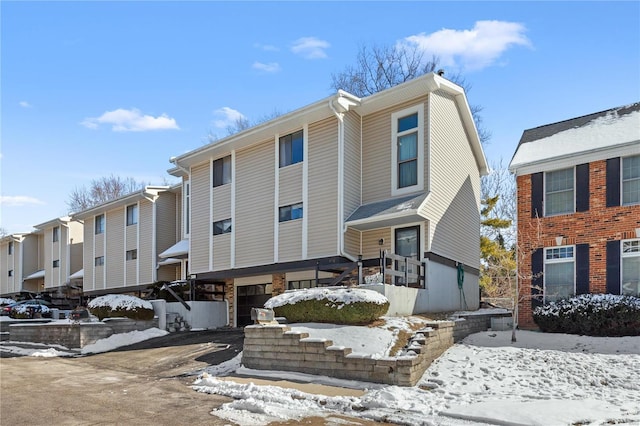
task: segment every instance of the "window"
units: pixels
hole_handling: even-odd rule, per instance
[[[94,265],[97,266],[103,266],[104,264],[104,256],[98,256],[100,257],[95,257],[94,261]]]
[[[555,215],[574,212],[574,169],[571,168],[545,173],[545,216]]]
[[[137,249],[132,249],[134,250],[130,250],[126,251],[126,260],[128,261],[137,259]]]
[[[54,242],[58,242],[59,240],[60,228],[57,226],[53,228],[52,237],[52,241]]]
[[[622,159],[622,204],[625,205],[636,204],[640,203],[640,155]]]
[[[190,230],[190,181],[185,181],[183,193],[184,193],[184,215],[183,219],[184,223],[184,234],[189,236]]]
[[[11,277],[13,276],[13,270],[8,270],[8,276]]]
[[[288,281],[288,290],[302,289],[320,287],[325,287],[327,286],[323,282],[319,282],[316,286],[316,281],[317,280],[314,279],[310,280],[302,280]]]
[[[424,189],[424,138],[423,134],[424,122],[423,118],[425,105],[421,104],[404,110],[395,112],[391,115],[392,123],[392,194],[396,195]]]
[[[213,223],[213,235],[219,235],[223,234],[230,233],[232,229],[232,224],[231,219],[224,219],[226,220],[217,221]]]
[[[303,217],[303,206],[301,202],[297,204],[280,207],[279,212],[279,222],[283,222],[288,221],[300,219]]]
[[[104,233],[105,221],[104,213],[95,217],[95,234],[100,234]]]
[[[279,145],[280,167],[284,167],[289,165],[298,163],[303,161],[303,131],[301,130],[294,133],[279,138]]]
[[[127,206],[126,211],[126,224],[127,226],[137,224],[138,222],[138,208],[137,204],[133,204],[135,205],[131,205]]]
[[[226,156],[226,157],[213,161],[213,187],[215,187],[231,183],[231,156]]]
[[[549,248],[545,249],[544,266],[543,280],[544,284],[544,298],[545,302],[549,302],[572,297],[575,293],[575,267],[574,246],[563,246],[559,247]]]
[[[640,297],[640,239],[636,239],[632,240],[622,241],[622,251],[621,255],[622,271],[621,277],[622,283],[621,294]]]
[[[58,260],[53,260],[52,265],[53,268],[58,268],[60,265],[60,261]]]
[[[420,260],[420,242],[420,226],[412,226],[414,227],[400,228],[395,229],[395,253],[401,256],[417,260]],[[419,274],[420,271],[416,265],[408,264],[408,273],[413,274]],[[405,272],[405,266],[404,262],[396,262],[395,269],[400,272]],[[402,277],[395,277],[396,284],[403,284],[404,278]]]
[[[13,243],[11,240],[8,244],[8,255],[12,255],[13,253]]]

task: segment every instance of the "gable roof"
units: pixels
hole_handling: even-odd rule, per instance
[[[579,162],[586,162],[579,156],[590,155],[589,161],[596,159],[598,152],[618,150],[617,155],[640,150],[636,145],[640,144],[640,102],[618,107],[578,117],[525,130],[522,135],[510,164],[510,171],[517,173],[523,168],[537,167],[546,162],[565,160],[571,158]]]

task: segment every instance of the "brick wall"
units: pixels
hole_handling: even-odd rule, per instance
[[[636,238],[635,229],[640,227],[640,205],[611,207],[606,207],[606,160],[589,163],[589,211],[550,217],[531,218],[531,175],[517,176],[518,200],[517,205],[518,231],[518,268],[520,297],[518,323],[521,328],[536,328],[533,321],[531,299],[527,296],[531,294],[531,282],[532,276],[531,255],[536,249],[557,246],[556,237],[563,236],[561,245],[589,244],[589,293],[606,293],[606,242],[610,241]]]
[[[225,279],[225,297],[228,302],[229,316],[229,326],[234,327],[236,326],[235,321],[235,304],[234,302],[235,298],[235,294],[234,279]]]

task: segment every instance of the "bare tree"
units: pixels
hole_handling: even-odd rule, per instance
[[[498,195],[499,197],[496,203],[490,211],[488,217],[505,219],[510,221],[511,225],[507,228],[503,228],[499,231],[505,241],[505,246],[511,247],[515,244],[516,232],[516,215],[517,211],[516,202],[516,186],[514,177],[500,159],[498,162],[491,165],[489,174],[483,177],[481,181],[481,199],[486,200]],[[498,236],[494,228],[488,227],[481,227],[481,234],[491,239],[497,238]]]
[[[130,177],[124,178],[112,174],[107,177],[103,177],[92,180],[89,186],[76,187],[70,194],[67,203],[70,212],[78,212],[89,208],[115,199],[141,189],[146,185],[144,182],[139,182]]]
[[[237,118],[234,122],[226,127],[227,136],[230,136],[248,129],[283,115],[284,114],[275,108],[271,113],[265,114],[256,120],[252,121],[245,117],[241,117]],[[217,134],[216,134],[210,130],[204,142],[206,144],[215,142],[220,139]]]
[[[416,46],[412,46],[396,44],[392,46],[384,45],[361,45],[357,53],[355,65],[348,66],[341,72],[332,75],[331,89],[336,90],[341,89],[360,97],[368,96],[428,73],[436,71],[439,66],[439,59],[435,56],[426,59],[424,52]],[[483,126],[480,114],[482,107],[474,105],[470,107],[480,139],[483,144],[487,144],[491,136],[490,132]],[[449,80],[461,86],[467,94],[472,88],[458,72],[456,74],[446,76]]]
[[[0,238],[4,237],[8,235],[9,235],[9,234],[6,228],[2,227],[0,227]]]

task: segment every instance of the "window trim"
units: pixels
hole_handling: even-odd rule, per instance
[[[392,132],[391,139],[391,191],[392,195],[401,195],[424,190],[425,172],[425,147],[426,143],[424,137],[425,133],[424,129],[425,125],[424,114],[425,104],[421,103],[395,112],[391,114],[391,128]],[[399,177],[398,149],[397,145],[399,136],[403,136],[411,133],[413,129],[401,132],[398,132],[398,119],[414,114],[416,112],[418,116],[417,133],[417,162],[416,166],[417,170],[417,184],[400,188],[398,183]]]
[[[620,206],[632,206],[640,204],[640,199],[638,202],[628,203],[624,203],[624,185],[625,181],[624,176],[624,162],[626,159],[638,157],[640,160],[640,155],[630,155],[632,156],[620,157],[620,163],[619,167],[620,167],[619,173],[620,177]],[[636,178],[628,179],[627,182],[636,180],[640,181],[640,176]]]
[[[126,261],[130,261],[137,260],[137,249],[133,249],[131,250],[127,250],[125,254],[125,259]]]
[[[60,266],[60,260],[58,259],[52,261],[52,268],[59,268]]]
[[[625,258],[631,258],[640,257],[640,238],[631,238],[633,239],[620,240],[620,284],[620,293],[618,294],[624,295],[623,288],[623,284],[624,273],[623,262]],[[632,243],[637,243],[638,251],[632,251],[625,253],[625,243],[630,243],[636,245]],[[640,294],[640,283],[638,286]]]
[[[576,166],[569,167],[547,171],[544,172],[543,179],[543,186],[542,190],[543,194],[543,217],[550,217],[573,214],[576,213]],[[572,191],[573,195],[573,207],[571,211],[562,212],[556,213],[547,214],[547,177],[549,173],[559,172],[561,171],[568,170],[572,169],[573,181]],[[559,193],[557,191],[553,193]]]
[[[96,215],[94,218],[94,235],[96,235],[103,234],[105,230],[105,224],[106,220],[104,212],[103,214]],[[101,225],[100,228],[98,227],[98,223],[102,224]],[[101,218],[101,220],[97,219]]]
[[[212,229],[213,227],[212,235],[215,236],[228,234],[232,232],[232,219],[230,218],[212,222]],[[217,232],[217,226],[216,228],[217,223],[222,225],[222,230],[219,232]],[[228,228],[224,226],[227,221],[228,223]]]
[[[212,161],[212,187],[216,188],[217,187],[226,185],[231,183],[232,179],[232,157],[229,153],[229,155],[222,157]],[[220,170],[221,167],[221,171],[219,174],[221,181],[217,181],[217,175],[216,170]],[[225,172],[225,165],[228,165],[228,170],[227,168],[228,176]]]
[[[9,255],[13,255],[13,250],[14,248],[13,241],[9,241],[8,244],[7,253],[8,257]]]
[[[105,261],[104,256],[96,256],[94,259],[94,267],[103,266],[104,266]]]
[[[304,207],[302,202],[298,202],[300,203],[296,203],[288,205],[280,206],[278,210],[278,222],[281,223],[295,221],[304,219]],[[294,208],[300,210],[300,216],[293,219],[293,214]],[[284,211],[289,208],[289,212],[286,218],[283,219],[282,214],[284,208]]]
[[[305,154],[304,150],[305,144],[305,133],[304,128],[296,131],[288,133],[278,138],[278,158],[279,168],[284,168],[296,164],[304,162],[305,158]],[[301,160],[293,162],[293,136],[299,134],[301,135],[302,140],[301,144],[302,154]],[[291,158],[286,158],[282,153],[282,146],[284,144],[289,143],[291,146],[290,153],[291,151]],[[292,139],[288,142],[282,139],[288,138],[288,137]]]
[[[185,180],[183,183],[183,201],[182,212],[183,216],[182,220],[183,226],[183,234],[185,238],[190,236],[190,213],[191,205],[190,207],[191,193],[191,189],[190,180]]]
[[[125,215],[126,219],[126,226],[137,225],[139,221],[139,212],[138,205],[137,203],[135,204],[131,204],[126,206],[126,210]],[[130,215],[130,211],[135,212]]]
[[[542,282],[543,304],[550,303],[547,299],[547,284],[546,280],[547,264],[553,264],[566,263],[573,262],[573,290],[572,295],[576,295],[577,275],[576,277],[577,260],[576,245],[563,245],[561,246],[556,246],[544,247],[543,252],[543,265]],[[547,253],[549,250],[560,249],[564,248],[572,248],[572,256],[570,262],[567,258],[553,259],[547,259]]]
[[[56,226],[52,228],[52,243],[59,242],[60,238],[60,226]]]

